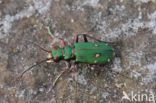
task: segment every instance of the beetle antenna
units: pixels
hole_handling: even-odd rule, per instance
[[[32,41],[28,40],[26,41],[30,43],[31,43],[36,46],[40,49],[46,52],[50,53],[51,51],[45,49],[36,43]]]
[[[49,60],[53,58],[47,58],[41,61],[37,62],[29,68],[23,71],[21,75],[20,76],[21,79],[25,73],[30,70],[34,69],[34,67],[40,65],[40,64]]]

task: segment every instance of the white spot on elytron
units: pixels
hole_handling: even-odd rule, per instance
[[[101,54],[96,54],[96,57],[99,57],[100,55]]]
[[[97,47],[99,45],[96,44],[93,46]]]
[[[104,43],[107,45],[109,44]]]
[[[97,62],[95,59],[94,63],[98,63]]]
[[[110,62],[110,59],[108,59],[108,62]]]

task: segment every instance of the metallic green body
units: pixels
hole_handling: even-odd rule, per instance
[[[71,47],[67,45],[68,46],[65,46],[62,48],[57,47],[59,48],[53,48],[51,54],[52,52],[52,57],[55,59],[62,57],[64,57],[64,59],[68,59],[72,58],[72,54],[73,48],[71,48]]]
[[[90,43],[92,42],[77,42],[79,43],[75,43],[75,51],[76,61],[78,62],[82,62],[92,64],[103,64],[110,61],[113,57],[114,55],[114,51],[112,47],[107,45],[107,44],[100,42]]]
[[[79,42],[74,44],[74,48],[73,48],[69,46],[68,45],[63,47],[64,48],[53,48],[52,51],[52,56],[54,59],[54,60],[59,58],[62,57],[65,59],[70,59],[75,58],[76,60],[76,62],[82,62],[92,64],[105,64],[105,63],[110,61],[113,57],[114,55],[114,51],[112,47],[107,45],[107,44],[100,42],[90,43],[92,42]]]

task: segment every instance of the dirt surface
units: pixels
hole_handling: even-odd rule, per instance
[[[156,98],[153,98],[152,95],[156,96],[156,20],[156,0],[0,0],[0,103],[131,103],[138,102],[143,103],[156,101]],[[77,34],[86,33],[99,39],[106,42],[112,42],[116,52],[115,58],[109,63],[102,66],[114,71],[93,68],[90,65],[81,63],[76,66],[76,81],[74,80],[73,65],[70,71],[66,73],[60,78],[55,87],[51,89],[53,82],[58,75],[66,66],[64,61],[57,63],[44,63],[36,67],[31,71],[25,73],[23,77],[19,79],[20,74],[26,69],[32,66],[36,61],[40,61],[47,57],[47,53],[37,48],[31,43],[27,41],[35,42],[45,48],[51,50],[52,46],[56,45],[61,46],[60,41],[50,37],[47,30],[48,26],[51,26],[54,35],[64,38],[67,43],[72,46],[74,45],[74,36]],[[125,93],[130,99],[121,99]],[[132,98],[133,94],[137,94],[135,98]],[[146,95],[142,99],[142,94]]]

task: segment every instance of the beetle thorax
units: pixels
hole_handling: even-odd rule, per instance
[[[63,57],[64,53],[64,49],[59,47],[54,47],[53,49],[52,47],[51,55],[54,60],[55,61],[56,61],[62,57]]]
[[[68,59],[72,58],[72,56],[73,48],[67,45],[67,46],[62,47],[64,48],[56,47],[52,48],[51,56],[53,57],[54,61],[60,60],[63,59]]]

